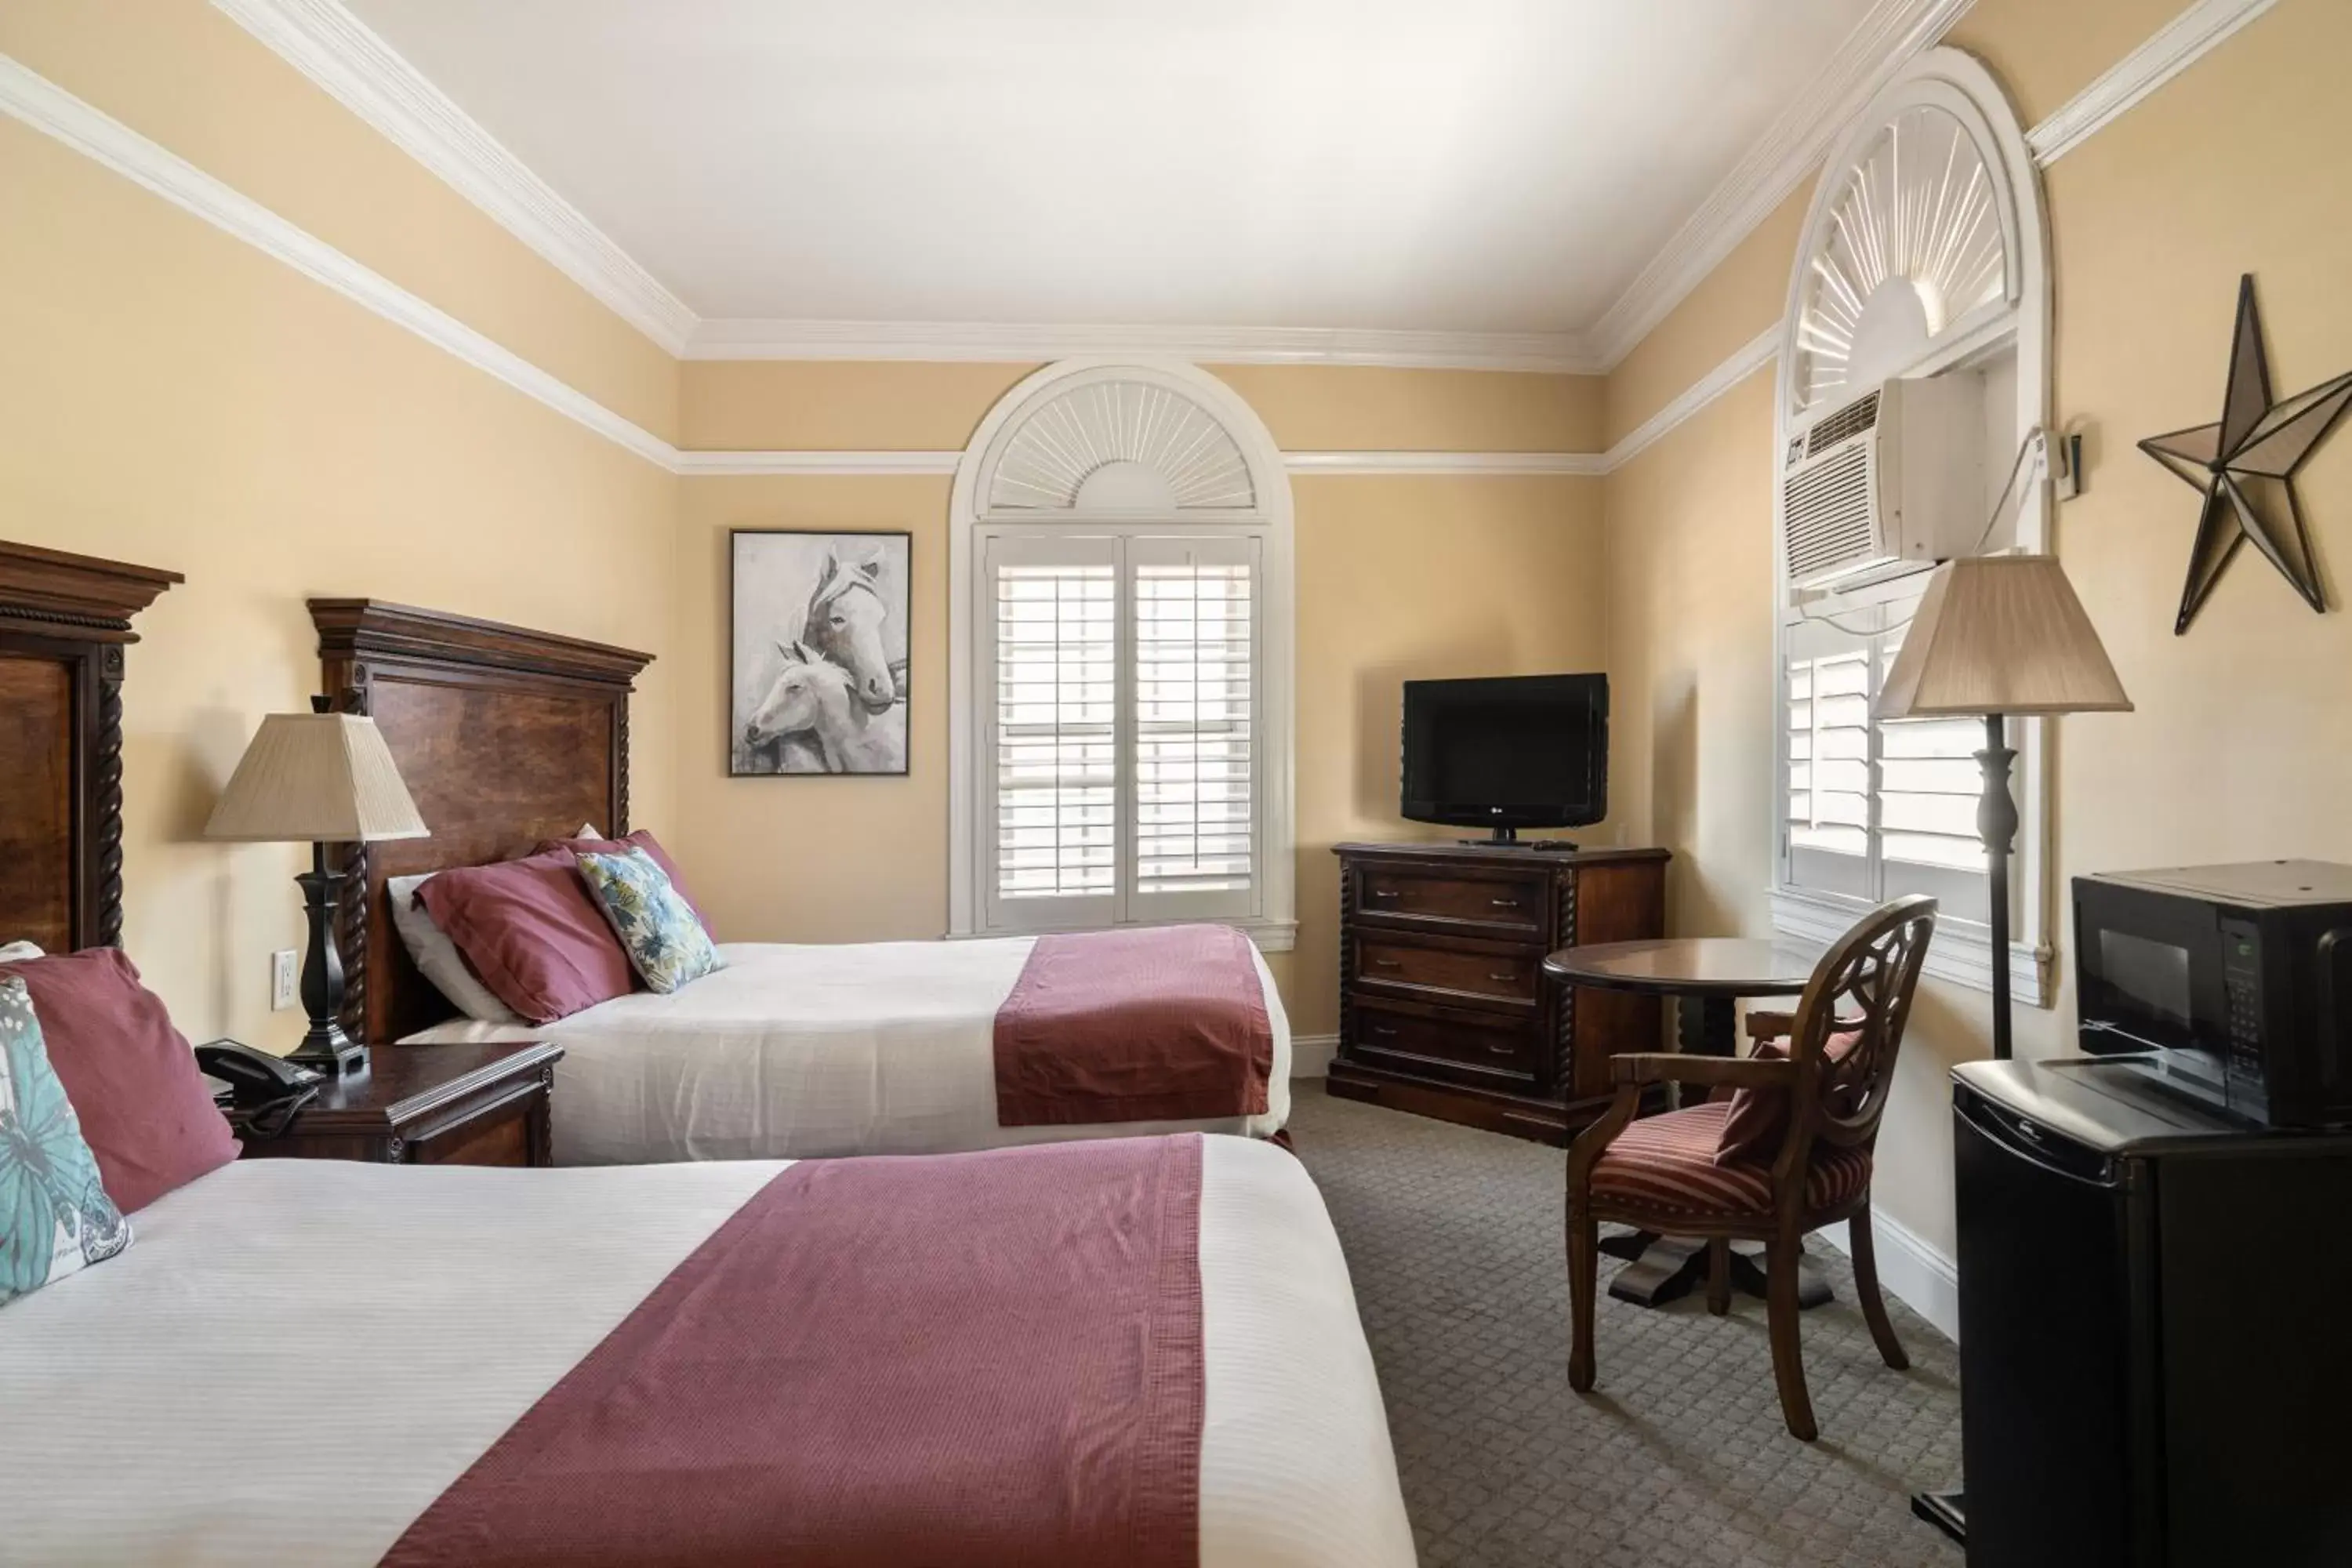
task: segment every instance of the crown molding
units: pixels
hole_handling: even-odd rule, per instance
[[[960,450],[682,450],[674,455],[673,470],[687,477],[815,476],[834,477],[953,476],[964,454]]]
[[[1972,0],[1878,0],[1810,83],[1587,332],[1496,332],[1329,328],[1180,327],[701,319],[336,0],[210,0],[215,6],[648,337],[679,358],[707,360],[845,360],[1040,363],[1077,355],[1169,355],[1207,363],[1328,364],[1602,374],[1616,365],[1817,167],[1830,142],[1907,59],[1938,40]],[[2200,0],[2029,133],[2029,145],[2044,166],[2067,153],[2273,5],[2277,0]]]
[[[1025,324],[801,321],[772,319],[715,319],[700,321],[683,353],[688,360],[813,360],[1044,363],[1076,356],[1168,356],[1205,363],[1297,363],[1591,374],[1598,367],[1579,334],[1330,328]]]
[[[1806,87],[1590,330],[1588,336],[1601,370],[1612,369],[1757,226],[1814,172],[1834,138],[1908,59],[1937,42],[1972,0],[1879,0]]]
[[[1365,450],[1361,451],[1286,451],[1282,455],[1286,468],[1295,476],[1430,475],[1434,476],[1598,476],[1605,471],[1605,457],[1592,453]]]
[[[334,0],[211,0],[217,8],[623,319],[675,356],[682,352],[698,321],[694,312],[360,20]]]
[[[674,467],[677,453],[671,446],[480,332],[276,214],[5,55],[0,55],[0,110],[35,129],[568,417],[661,467]]]
[[[1762,367],[1774,362],[1782,329],[1776,323],[1745,344],[1611,447],[1600,460],[1602,472],[1613,472]]]
[[[2277,0],[2199,0],[2025,134],[2037,163],[2045,167],[2075,148],[2247,25],[2271,9]]]
[[[952,476],[963,453],[955,451],[682,451],[519,355],[5,55],[0,53],[0,113],[16,119],[663,469],[682,476]],[[1592,473],[1601,459],[1589,454],[1431,452],[1289,453],[1285,459],[1294,471],[1330,473]]]

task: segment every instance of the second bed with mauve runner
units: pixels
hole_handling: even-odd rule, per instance
[[[410,1526],[384,1563],[615,1568],[663,1563],[855,1568],[1056,1564],[1066,1568],[1197,1568],[1204,1373],[1199,1256],[1202,1138],[1186,1134],[907,1159],[859,1158],[795,1163],[758,1192]]]
[[[998,1123],[1004,1127],[1235,1118],[1265,1113],[1275,1049],[1269,1015],[1250,938],[1229,926],[1192,925],[1040,936],[993,1023]]]

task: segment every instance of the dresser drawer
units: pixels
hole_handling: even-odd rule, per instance
[[[1360,993],[1355,1000],[1348,1050],[1368,1062],[1426,1076],[1496,1087],[1525,1088],[1536,1082],[1538,1062],[1535,1026],[1532,1021],[1489,1014],[1451,1013],[1443,1016],[1385,1006],[1373,997]]]
[[[1498,949],[1496,944],[1456,942],[1443,947],[1365,930],[1357,938],[1357,976],[1361,982],[1384,987],[1491,999],[1533,1009],[1538,998],[1540,981],[1539,955],[1533,950]]]
[[[1390,865],[1369,865],[1359,869],[1359,914],[1426,924],[1430,928],[1486,927],[1496,933],[1534,939],[1543,929],[1548,876],[1541,872],[1502,872],[1490,876]]]

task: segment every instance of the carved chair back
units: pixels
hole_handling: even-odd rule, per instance
[[[1795,1012],[1789,1053],[1798,1068],[1786,1143],[1776,1164],[1776,1186],[1800,1185],[1810,1147],[1816,1139],[1844,1148],[1873,1144],[1893,1082],[1894,1070],[1937,915],[1937,901],[1924,895],[1894,899],[1860,921],[1819,962]]]

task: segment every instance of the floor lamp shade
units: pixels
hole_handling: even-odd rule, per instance
[[[290,1059],[340,1077],[363,1071],[369,1064],[364,1042],[351,1039],[341,1022],[345,978],[332,931],[345,872],[328,867],[325,846],[427,837],[428,833],[379,730],[368,717],[328,711],[320,698],[313,713],[268,715],[235,770],[206,826],[207,837],[230,841],[311,843],[311,870],[295,879],[304,893],[310,939],[299,987],[310,1027]]]
[[[1955,560],[1936,569],[1876,700],[1875,716],[1883,721],[1959,716],[2055,714],[2091,711],[2129,711],[2133,706],[2057,558],[2044,555],[2006,555]]]
[[[428,834],[378,728],[366,717],[341,713],[268,715],[240,761],[206,826],[206,837],[226,840],[356,843],[425,837]]]

